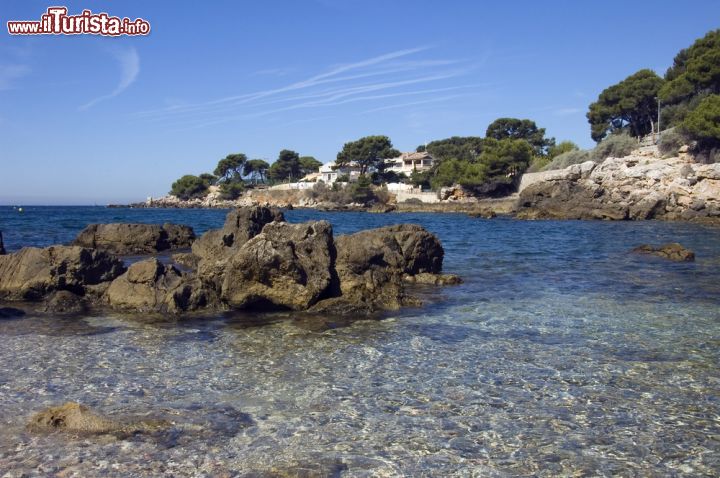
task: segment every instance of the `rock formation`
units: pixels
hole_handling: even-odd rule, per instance
[[[195,239],[195,235],[193,229],[187,226],[167,223],[161,226],[149,224],[90,224],[76,238],[72,244],[84,247],[97,249],[120,255],[139,254],[145,254],[182,248],[189,248]]]
[[[321,312],[372,312],[419,303],[405,292],[405,284],[455,284],[460,278],[440,275],[444,253],[438,238],[418,225],[391,226],[334,238],[332,226],[324,220],[290,225],[278,210],[255,206],[229,212],[223,228],[209,231],[192,244],[192,252],[174,256],[183,266],[167,265],[154,258],[138,261],[125,269],[120,261],[105,251],[74,246],[54,246],[46,249],[26,248],[14,254],[0,257],[0,299],[42,301],[44,311],[65,313],[80,312],[92,307],[108,307],[120,310],[174,314],[197,310],[254,309],[278,309]],[[163,250],[164,244],[185,244],[191,229],[180,226],[153,228],[139,225],[112,224],[89,226],[75,241],[117,251]]]
[[[113,280],[125,271],[121,261],[105,252],[76,246],[51,246],[43,249],[28,247],[9,255],[0,256],[0,299],[11,300],[41,300],[54,291],[67,291],[82,296],[88,293],[88,287]]]
[[[660,158],[655,147],[638,150],[623,158],[609,158],[599,164],[590,161],[560,170],[542,173],[543,179],[528,186],[520,192],[517,216],[521,218],[596,219],[630,220],[651,219],[690,220],[720,220],[720,164],[697,164],[687,155],[670,158]]]
[[[678,243],[670,243],[658,247],[647,245],[642,245],[633,249],[632,252],[636,253],[653,255],[674,261],[681,262],[688,262],[696,260],[694,252],[684,247]]]
[[[148,432],[168,428],[172,424],[164,420],[147,420],[129,421],[109,419],[94,412],[87,407],[75,402],[68,402],[60,406],[50,407],[39,412],[31,417],[27,426],[28,430],[36,433],[58,431],[73,433],[100,434],[132,434]]]

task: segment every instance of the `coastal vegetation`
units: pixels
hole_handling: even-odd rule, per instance
[[[387,135],[372,135],[345,143],[337,155],[334,169],[340,171],[351,166],[359,169],[359,175],[352,178],[344,170],[332,185],[317,183],[311,195],[329,202],[341,204],[357,203],[367,205],[384,202],[388,190],[382,187],[389,183],[409,183],[416,187],[438,191],[442,188],[459,186],[476,197],[496,197],[514,192],[522,173],[561,169],[588,161],[599,163],[610,157],[623,157],[637,147],[639,138],[665,127],[657,144],[664,156],[675,154],[686,144],[699,161],[708,163],[720,161],[720,30],[713,30],[676,55],[672,65],[662,77],[649,69],[642,69],[602,91],[590,105],[586,116],[590,125],[590,135],[597,143],[594,149],[582,150],[572,141],[557,141],[531,119],[502,117],[489,124],[483,136],[454,136],[418,146],[416,152],[428,152],[434,160],[431,168],[416,170],[407,176],[387,169],[387,160],[401,155]],[[302,156],[296,151],[283,149],[272,164],[262,159],[248,159],[244,153],[233,153],[220,160],[212,174],[185,175],[172,184],[171,194],[181,199],[201,198],[207,195],[211,186],[217,186],[221,199],[236,200],[248,188],[261,183],[293,182],[317,172],[323,164],[312,156]]]

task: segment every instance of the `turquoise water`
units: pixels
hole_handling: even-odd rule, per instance
[[[720,465],[720,229],[684,223],[481,220],[453,214],[377,214],[288,211],[290,222],[328,218],[338,234],[399,222],[417,222],[439,236],[446,250],[445,271],[465,278],[463,286],[420,290],[428,305],[371,321],[354,321],[352,317],[301,317],[293,314],[257,315],[239,313],[177,321],[116,314],[81,318],[24,317],[0,320],[0,424],[0,471],[12,476],[57,474],[67,476],[274,476],[487,476],[718,476]],[[80,208],[26,208],[23,214],[5,206],[0,209],[0,226],[8,248],[70,241],[88,222],[177,222],[192,225],[200,232],[223,223],[225,211]],[[29,435],[23,428],[29,414],[46,405],[75,400],[111,416],[151,416],[171,419],[176,425],[167,433],[128,439]],[[672,263],[627,253],[636,244],[677,241],[696,251],[695,263]]]

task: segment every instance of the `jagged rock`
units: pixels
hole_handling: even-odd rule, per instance
[[[156,259],[152,258],[131,265],[126,273],[112,281],[104,295],[107,302],[111,307],[146,312],[162,312],[175,313],[197,309],[209,305],[212,300],[212,295],[199,280],[189,276],[185,276],[172,266],[166,266]]]
[[[177,264],[181,266],[185,267],[189,269],[196,269],[198,265],[199,259],[195,254],[191,253],[177,253],[172,255],[172,260]]]
[[[29,247],[12,254],[0,256],[0,299],[17,300],[39,300],[54,291],[65,290],[81,295],[85,294],[86,286],[112,280],[124,272],[124,267],[121,261],[105,252],[74,246],[52,246],[43,249]]]
[[[342,307],[345,307],[348,303],[367,310],[387,309],[397,309],[405,305],[417,305],[416,301],[406,296],[403,284],[403,276],[408,275],[412,276],[422,273],[436,274],[440,272],[444,253],[439,241],[434,235],[417,225],[406,224],[364,231],[336,238],[337,259],[336,268],[339,277]],[[322,305],[339,306],[335,302]]]
[[[414,275],[404,275],[403,280],[408,283],[416,284],[437,285],[455,285],[460,284],[463,282],[461,278],[454,274],[442,274],[421,273]]]
[[[678,243],[670,243],[658,247],[647,245],[642,245],[637,247],[632,250],[633,253],[649,254],[653,255],[674,261],[683,262],[695,261],[695,256],[694,252],[684,247]]]
[[[108,418],[94,412],[87,407],[75,402],[68,402],[62,405],[48,408],[37,413],[31,417],[27,425],[28,430],[37,433],[45,433],[55,431],[60,431],[72,433],[102,434],[117,433],[129,435],[160,430],[167,428],[173,424],[164,420],[142,420],[138,421],[126,420],[116,420]]]
[[[192,252],[202,261],[210,263],[227,259],[247,241],[261,232],[264,226],[274,221],[284,221],[284,215],[278,210],[260,206],[239,208],[229,212],[222,229],[211,230],[202,235],[192,246]]]
[[[326,220],[301,224],[291,224],[283,222],[273,222],[264,226],[261,233],[256,235],[243,244],[228,262],[224,275],[222,286],[222,297],[230,306],[243,308],[256,304],[270,304],[295,310],[304,310],[316,303],[330,287],[333,277],[333,266],[335,255],[331,226]]]
[[[194,230],[188,226],[167,223],[163,225],[114,223],[115,224],[90,224],[76,238],[72,244],[80,246],[102,250],[117,254],[127,255],[132,254],[143,254],[190,247],[195,239]]]
[[[524,218],[596,219],[650,219],[717,220],[720,216],[720,164],[698,164],[686,157],[661,158],[653,151],[648,152],[636,151],[624,158],[609,158],[597,165],[590,162],[570,166],[562,170],[534,173],[523,179],[524,186],[519,195],[517,217]]]
[[[44,302],[43,309],[46,312],[50,312],[58,314],[79,314],[87,311],[87,305],[82,297],[69,291],[62,290],[53,292]]]

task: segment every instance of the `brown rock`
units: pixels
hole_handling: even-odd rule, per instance
[[[402,277],[406,282],[416,284],[439,285],[455,285],[463,283],[462,278],[454,274],[441,274],[421,273],[416,275],[406,275]]]
[[[114,308],[147,312],[156,312],[177,313],[196,309],[210,305],[214,301],[212,292],[205,288],[201,281],[193,277],[183,275],[175,268],[171,266],[166,266],[156,259],[152,258],[131,265],[126,273],[114,280],[109,286],[105,292],[104,296],[107,303]]]
[[[121,261],[105,252],[74,246],[52,246],[44,249],[36,248],[24,248],[13,254],[0,256],[0,299],[19,300],[39,300],[51,292],[65,290],[81,295],[85,293],[86,286],[112,280],[125,271]]]
[[[229,213],[222,229],[210,230],[193,243],[192,251],[201,261],[214,262],[227,259],[247,241],[261,232],[266,224],[276,221],[284,221],[284,216],[279,210],[260,206],[238,208]]]
[[[251,238],[241,246],[228,262],[222,285],[222,297],[230,306],[242,308],[256,305],[271,305],[297,310],[304,310],[316,303],[326,292],[331,285],[335,252],[331,226],[326,220],[301,224],[291,224],[283,222],[273,222],[264,226],[261,233]]]
[[[637,247],[632,250],[633,253],[649,254],[675,261],[683,262],[684,261],[695,261],[695,255],[693,251],[685,248],[680,243],[670,243],[657,247],[649,245],[642,245]]]
[[[62,405],[47,408],[32,416],[27,425],[28,430],[35,433],[46,433],[56,431],[72,433],[101,434],[115,434],[121,437],[128,437],[136,434],[157,431],[169,428],[173,424],[165,420],[150,419],[136,420],[125,419],[117,420],[105,417],[76,402],[68,402]]]
[[[349,303],[361,309],[371,310],[386,309],[397,309],[405,305],[416,305],[418,302],[406,296],[402,280],[405,275],[413,276],[423,273],[438,274],[442,269],[443,250],[438,239],[420,226],[407,224],[363,231],[351,235],[339,236],[336,240],[337,255],[336,268],[340,284],[343,307]],[[332,303],[333,308],[339,305]]]
[[[195,238],[193,230],[188,226],[171,224],[167,223],[162,226],[150,224],[134,224],[117,223],[113,224],[90,224],[73,240],[73,245],[77,245],[125,255],[134,254],[145,254],[168,250],[190,247]]]

